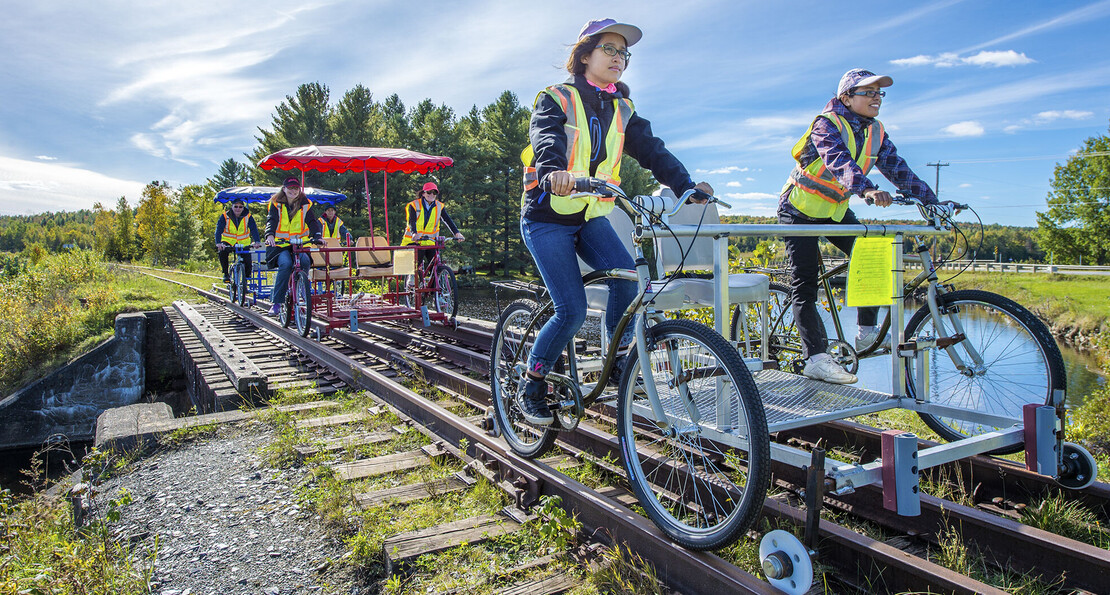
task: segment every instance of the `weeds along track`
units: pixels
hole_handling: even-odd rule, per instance
[[[716,554],[686,551],[668,542],[649,520],[635,512],[635,502],[623,483],[617,441],[612,431],[614,412],[602,406],[592,410],[576,432],[560,433],[561,452],[609,471],[607,484],[590,488],[543,462],[520,459],[486,431],[490,389],[483,375],[488,368],[489,329],[469,323],[456,329],[361,323],[359,333],[335,329],[321,341],[302,338],[255,310],[231,305],[217,294],[196,288],[205,297],[284,342],[289,348],[327,368],[350,387],[364,389],[423,428],[443,448],[506,491],[518,505],[529,509],[544,495],[559,496],[594,538],[624,544],[653,565],[664,584],[683,592],[767,592],[771,586],[749,573],[758,572],[758,559],[749,547],[760,535]],[[921,517],[899,517],[883,509],[879,490],[861,489],[847,496],[826,496],[816,558],[820,575],[814,581],[843,585],[833,591],[857,589],[863,592],[933,591],[938,592],[1003,592],[1025,582],[1046,585],[1045,592],[1080,590],[1099,592],[1110,582],[1110,556],[1104,548],[1019,523],[1013,517],[1016,492],[1035,494],[1037,490],[1013,483],[1014,465],[977,456],[971,481],[940,477],[937,484],[962,482],[983,494],[1004,493],[1001,507],[991,495],[992,509],[963,496],[954,501],[923,495]],[[778,465],[773,470],[778,493],[766,500],[759,529],[784,528],[800,535],[807,514],[796,502],[805,478],[801,470]],[[826,449],[862,449],[868,430],[846,432],[841,424],[826,424],[827,434],[796,432],[774,438],[802,442],[823,438]],[[1085,505],[1106,515],[1105,485],[1097,484],[1076,497]],[[403,384],[414,381],[438,388],[447,395],[447,406],[413,392]],[[1040,493],[1054,495],[1062,493],[1043,485]]]

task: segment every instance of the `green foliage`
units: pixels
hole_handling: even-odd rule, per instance
[[[89,250],[76,250],[70,253],[46,255],[35,264],[20,256],[20,265],[7,260],[2,269],[15,273],[0,275],[0,393],[41,374],[86,348],[110,335],[117,313],[141,311],[169,303],[185,291],[162,284],[135,280],[132,274],[109,270],[98,256]]]
[[[1048,211],[1037,213],[1038,223],[1036,237],[1044,250],[1053,252],[1053,262],[1075,264],[1082,260],[1086,264],[1106,264],[1110,257],[1110,200],[1110,135],[1105,134],[1086,139],[1081,149],[1063,164],[1056,166],[1047,201]]]
[[[561,507],[561,496],[542,496],[540,500],[540,506],[536,513],[539,518],[537,528],[541,538],[548,547],[558,552],[563,552],[575,544],[578,532],[583,525],[576,518]]]
[[[1021,510],[1022,523],[1078,541],[1094,545],[1102,549],[1110,548],[1110,535],[1100,522],[1098,515],[1084,507],[1080,502],[1067,499],[1063,494],[1056,494],[1045,498],[1036,506],[1028,506]]]
[[[231,157],[222,162],[218,171],[213,177],[207,180],[207,186],[211,191],[216,192],[224,188],[237,186],[250,185],[253,183],[251,173],[249,167],[240,163]]]
[[[149,593],[148,582],[153,569],[153,556],[134,556],[139,563],[132,565],[133,554],[126,545],[112,536],[109,525],[119,520],[120,509],[131,502],[131,494],[124,492],[108,502],[104,517],[78,530],[73,525],[73,515],[69,503],[61,499],[37,494],[18,502],[7,489],[0,493],[0,535],[4,536],[0,550],[0,592],[36,594],[61,593],[111,593],[125,595]]]

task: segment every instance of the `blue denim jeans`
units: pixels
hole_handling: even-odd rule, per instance
[[[286,297],[288,289],[289,280],[291,276],[294,263],[293,258],[294,255],[291,249],[282,249],[277,256],[277,271],[274,278],[274,285],[272,293],[272,303],[276,305],[282,304]],[[311,266],[311,260],[305,252],[299,255],[301,260],[300,265],[302,270],[308,271]]]
[[[528,364],[530,372],[546,376],[564,349],[584,322],[587,312],[586,296],[576,254],[593,269],[634,268],[634,261],[607,219],[598,216],[580,225],[569,225],[521,219],[521,232],[525,244],[530,251],[554,303],[555,314],[542,328],[537,335]],[[637,293],[636,283],[630,281],[610,280],[605,320],[606,333],[610,339],[622,315]],[[634,326],[630,324],[618,344],[625,345],[633,340]]]

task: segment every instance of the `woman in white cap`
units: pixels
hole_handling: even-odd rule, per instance
[[[778,210],[779,224],[859,224],[858,219],[848,207],[849,196],[859,195],[882,207],[888,207],[893,199],[866,176],[874,166],[902,192],[935,203],[937,199],[934,193],[908,166],[886,134],[881,122],[876,119],[886,92],[880,90],[893,84],[891,77],[877,75],[864,69],[852,69],[840,78],[836,96],[830,100],[791,151],[796,164],[781,194]],[[784,241],[792,272],[792,311],[803,343],[804,375],[813,379],[840,384],[856,383],[857,378],[840,367],[826,352],[828,345],[827,335],[817,309],[819,258],[818,237],[785,237]],[[878,340],[877,308],[859,308],[857,312],[859,329],[855,342],[858,350]],[[832,236],[827,239],[847,254],[851,253],[854,236]],[[881,346],[889,348],[889,337]]]
[[[654,177],[680,194],[692,188],[711,195],[712,188],[703,182],[696,186],[685,168],[652,133],[650,123],[637,113],[629,97],[629,86],[619,81],[630,60],[629,48],[642,39],[641,29],[606,18],[585,23],[565,65],[571,76],[564,84],[551,86],[538,94],[529,126],[530,144],[521,155],[525,167],[521,227],[523,239],[534,259],[555,306],[555,314],[538,332],[530,357],[521,406],[524,418],[534,425],[550,425],[554,419],[546,402],[547,386],[545,379],[566,345],[586,319],[586,298],[575,254],[594,269],[634,268],[633,260],[605,217],[615,204],[590,198],[570,198],[576,177],[597,177],[619,185],[620,158],[626,154],[654,173]],[[635,282],[610,280],[605,325],[609,335],[636,292]],[[632,343],[632,325],[623,337],[615,338],[626,354]],[[619,365],[611,381],[619,378]]]

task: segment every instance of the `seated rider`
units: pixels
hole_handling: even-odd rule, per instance
[[[333,204],[328,204],[324,209],[324,216],[318,219],[322,228],[323,238],[328,239],[332,238],[338,239],[343,243],[350,244],[350,234],[342,219],[337,216],[337,207]]]
[[[427,182],[423,186],[418,198],[405,206],[406,226],[401,245],[435,245],[435,237],[438,235],[441,221],[448,226],[456,241],[463,241],[465,238],[446,211],[442,202],[438,200],[439,192],[437,185],[433,182]],[[435,250],[417,250],[420,256],[419,265],[421,269],[434,258]]]
[[[849,207],[849,197],[854,194],[871,200],[883,208],[892,204],[892,197],[868,178],[867,174],[874,166],[903,193],[917,197],[928,203],[937,203],[936,195],[909,167],[891,142],[877,116],[885,93],[879,89],[893,85],[892,77],[876,75],[864,69],[852,69],[841,77],[835,97],[830,100],[792,150],[796,164],[781,194],[777,217],[780,224],[835,224],[858,225],[859,221]],[[828,342],[825,327],[818,314],[817,297],[820,255],[817,236],[783,238],[792,273],[792,311],[802,340],[805,362],[804,375],[812,379],[839,384],[854,384],[858,378],[843,369],[827,354]],[[878,308],[857,309],[858,331],[855,344],[858,350],[878,342],[877,316]],[[830,236],[828,240],[847,254],[851,253],[854,236]],[[888,336],[880,347],[890,347]]]
[[[243,199],[235,199],[228,210],[219,217],[215,229],[215,241],[223,276],[223,283],[230,283],[229,268],[229,257],[234,251],[234,246],[259,246],[260,238],[257,226]],[[246,277],[250,277],[252,270],[252,258],[243,258]]]
[[[301,243],[307,243],[310,239],[315,242],[322,242],[322,230],[318,219],[312,209],[313,204],[303,192],[299,178],[290,177],[285,180],[283,188],[272,196],[269,204],[265,230],[265,243],[267,247],[267,262],[269,267],[277,269],[272,294],[272,305],[269,314],[276,315],[287,294],[289,280],[292,273],[293,263],[292,240],[299,239]],[[303,270],[310,270],[311,260],[307,253],[300,253],[300,265]]]

